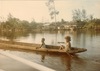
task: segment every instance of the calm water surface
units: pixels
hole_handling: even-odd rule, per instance
[[[57,43],[60,42],[64,42],[64,40],[65,42],[64,37],[67,35],[71,36],[71,43],[73,47],[79,47],[86,48],[87,50],[86,52],[78,54],[74,56],[71,56],[63,54],[58,54],[48,53],[32,52],[27,52],[15,51],[11,51],[7,50],[6,52],[8,52],[19,56],[27,59],[31,61],[33,61],[42,65],[49,67],[58,71],[100,71],[100,32],[85,32],[81,31],[77,32],[71,32],[67,31],[63,32],[59,31],[57,32],[49,32],[35,33],[31,33],[26,35],[28,36],[24,36],[18,37],[17,38],[13,40],[16,41],[20,42],[35,43],[41,43],[41,38],[45,37],[43,38],[47,39],[45,41],[46,44],[55,45],[62,45]],[[1,37],[1,39],[6,39],[6,37]]]

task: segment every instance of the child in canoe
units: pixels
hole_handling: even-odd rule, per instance
[[[41,41],[42,44],[41,44],[40,48],[46,48],[45,42],[45,38],[42,38]]]
[[[71,37],[70,36],[66,36],[65,39],[66,41],[65,46],[63,45],[60,46],[59,50],[69,51],[71,49],[71,45],[70,40],[71,42]]]

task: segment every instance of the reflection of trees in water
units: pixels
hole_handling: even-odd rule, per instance
[[[10,31],[8,32],[8,31],[7,32],[5,31],[5,32],[3,32],[1,31],[0,33],[2,34],[0,34],[0,37],[5,38],[11,41],[14,41],[16,38],[18,38],[18,37],[27,37],[29,33],[29,32],[14,32],[14,31],[12,32]],[[2,33],[1,32],[2,32]]]
[[[86,47],[87,43],[90,44],[94,44],[92,42],[95,40],[94,37],[97,36],[95,37],[100,36],[100,32],[95,31],[91,30],[86,30],[88,31],[84,30],[79,30],[75,32],[71,35],[72,37],[72,45],[78,47],[83,46],[81,47]],[[76,41],[77,41],[77,42],[76,43]],[[78,44],[78,45],[77,46],[77,44]],[[91,47],[92,47],[92,46],[91,45]]]
[[[32,34],[32,37],[35,41],[36,36],[36,32],[32,32],[34,33],[30,33]]]

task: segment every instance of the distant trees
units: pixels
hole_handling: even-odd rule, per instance
[[[13,15],[9,14],[7,19],[8,20],[4,22],[0,22],[0,31],[9,31],[13,32],[24,31],[33,31],[38,28],[42,27],[44,25],[41,23],[37,23],[34,21],[33,20],[30,24],[29,22],[25,20],[21,20],[12,16]]]
[[[78,10],[73,10],[72,13],[73,17],[73,21],[83,21],[87,20],[87,14],[85,9],[79,10],[81,9],[76,9]]]
[[[9,14],[7,20],[5,21],[0,21],[0,33],[1,31],[4,32],[21,32],[32,31],[36,31],[40,30],[38,31],[47,30],[52,30],[50,29],[54,30],[58,30],[56,29],[60,26],[62,26],[70,24],[77,24],[77,28],[82,28],[93,29],[97,29],[95,30],[100,29],[100,19],[94,18],[93,17],[92,13],[91,15],[87,15],[86,11],[84,8],[83,10],[77,9],[79,10],[75,10],[71,13],[73,13],[73,21],[69,22],[64,20],[65,19],[61,19],[61,21],[57,21],[56,23],[58,24],[55,24],[55,22],[53,22],[49,25],[43,25],[45,24],[40,22],[40,23],[35,22],[34,18],[31,22],[29,22],[25,20],[21,20],[12,16],[13,15]],[[45,29],[44,30],[45,27],[49,27]]]
[[[30,29],[34,29],[32,28],[36,29],[37,27],[37,25],[35,21],[33,19],[30,24]]]
[[[94,18],[92,14],[89,15],[87,14],[85,9],[79,10],[81,9],[76,9],[78,10],[73,10],[72,12],[73,18],[72,16],[74,23],[76,23],[79,28],[83,28],[92,29],[100,29],[100,19],[98,19]]]
[[[51,19],[55,19],[55,24],[57,22],[57,18],[55,17],[59,14],[59,10],[58,12],[55,7],[55,3],[54,0],[48,0],[48,2],[46,4],[47,8],[48,7],[50,14],[49,14],[51,18]]]
[[[17,18],[15,18],[10,14],[9,13],[7,20],[7,21],[2,23],[2,30],[5,31],[22,31],[26,29],[27,26],[28,28],[28,25],[26,25],[30,22],[26,21],[22,21]]]

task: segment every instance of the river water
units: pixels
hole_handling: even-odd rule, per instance
[[[52,53],[36,52],[27,52],[15,51],[11,51],[7,50],[6,52],[12,53],[13,54],[24,58],[29,60],[40,64],[56,70],[57,71],[100,71],[100,32],[86,31],[88,32],[80,31],[60,31],[56,32],[46,32],[30,33],[26,35],[28,36],[21,36],[14,39],[14,41],[22,42],[33,43],[41,43],[41,38],[45,38],[45,42],[46,44],[55,45],[62,45],[57,42],[65,42],[64,36],[65,37],[67,35],[71,36],[71,45],[74,47],[86,48],[87,50],[88,51],[72,56],[73,55],[69,56],[71,55],[60,54],[56,53],[57,54]],[[8,40],[10,40],[5,37],[1,37],[0,39]]]

